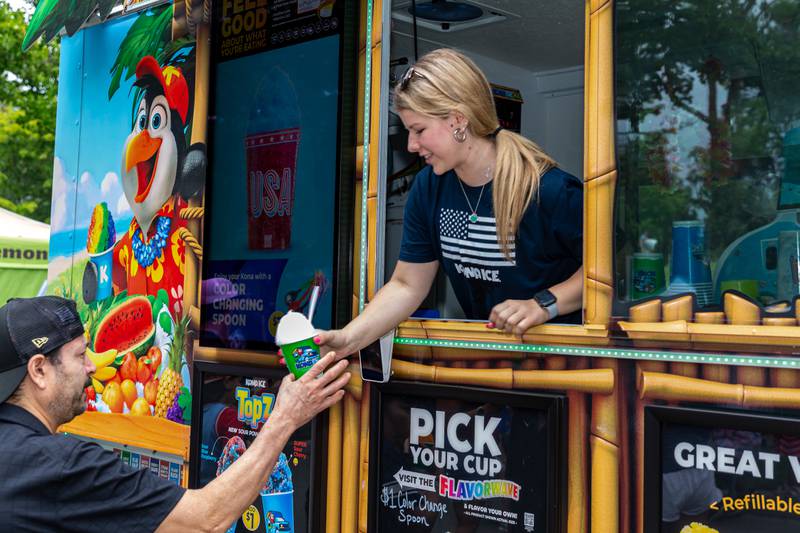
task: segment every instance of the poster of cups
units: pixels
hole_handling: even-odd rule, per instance
[[[800,532],[800,425],[797,421],[763,415],[650,406],[646,410],[645,435],[645,531],[697,533],[748,533],[764,531]]]
[[[336,1],[306,0],[294,2],[215,2],[212,25],[212,95],[209,116],[209,165],[206,237],[207,253],[204,259],[201,345],[239,349],[274,349],[275,330],[280,317],[288,311],[308,313],[314,287],[320,288],[313,324],[318,328],[330,328],[333,304],[332,283],[334,257],[340,106],[341,5]]]
[[[192,428],[191,471],[191,483],[194,488],[203,487],[224,472],[243,455],[263,426],[268,424],[282,376],[279,372],[252,367],[222,365],[213,363],[197,362],[195,367],[194,376],[197,393],[194,406],[196,413]],[[310,422],[295,432],[279,456],[273,469],[259,495],[238,521],[230,526],[227,532],[281,532],[304,533],[311,531],[310,507],[313,457],[313,430]]]
[[[374,470],[370,514],[373,531],[386,532],[549,532],[560,531],[562,504],[560,472],[564,472],[563,424],[564,398],[556,396],[491,392],[482,390],[395,382],[379,388],[377,416],[378,431],[373,440],[370,464]]]

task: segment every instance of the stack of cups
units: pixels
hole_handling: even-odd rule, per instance
[[[698,220],[673,222],[672,235],[672,255],[670,281],[669,287],[665,294],[695,293],[697,304],[701,307],[711,304],[713,295],[711,276],[705,245],[705,232],[703,223]]]

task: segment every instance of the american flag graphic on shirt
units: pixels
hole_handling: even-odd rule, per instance
[[[509,245],[511,261],[502,253],[496,235],[496,222],[494,217],[478,217],[476,222],[469,221],[469,212],[453,209],[442,209],[439,213],[439,223],[440,239],[443,257],[455,261],[457,271],[466,277],[476,277],[495,281],[499,272],[487,278],[485,272],[486,268],[509,267],[515,266],[515,244],[512,239]],[[475,275],[477,270],[484,271],[483,275]]]

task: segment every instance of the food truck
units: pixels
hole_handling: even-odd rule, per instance
[[[48,290],[77,300],[96,366],[86,412],[60,430],[118,451],[122,461],[193,488],[209,482],[240,456],[268,416],[282,375],[274,337],[278,321],[289,311],[308,313],[316,291],[315,328],[340,328],[366,307],[397,263],[407,195],[424,163],[407,151],[407,134],[392,106],[392,90],[415,60],[436,47],[459,48],[489,77],[501,126],[535,140],[565,170],[583,180],[583,307],[581,324],[546,323],[515,337],[465,318],[444,275],[439,275],[421,308],[396,328],[389,383],[362,381],[357,356],[345,399],[292,436],[260,496],[231,529],[236,531],[357,532],[705,532],[800,531],[800,306],[800,192],[799,6],[794,2],[607,0],[525,2],[512,0],[264,0],[86,1],[71,11],[64,0],[44,0],[31,19],[25,46],[62,34]]]

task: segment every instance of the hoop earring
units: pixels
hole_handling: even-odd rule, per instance
[[[453,136],[455,141],[459,143],[463,143],[466,139],[467,136],[465,128],[457,128],[453,130]]]

